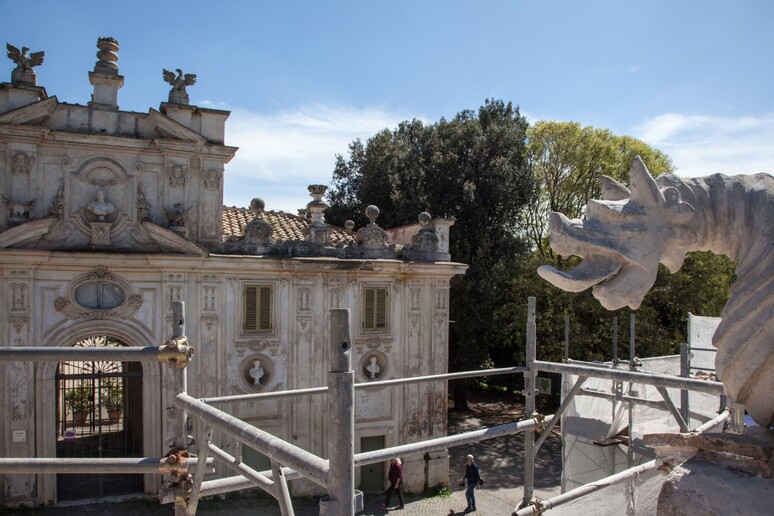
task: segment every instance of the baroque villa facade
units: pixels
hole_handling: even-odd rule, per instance
[[[99,38],[97,62],[88,76],[94,92],[88,105],[63,104],[38,84],[33,66],[42,64],[42,53],[17,52],[11,83],[0,83],[0,290],[3,307],[0,326],[3,347],[160,346],[172,333],[172,301],[185,301],[186,334],[197,352],[188,369],[188,392],[198,398],[324,386],[327,380],[329,308],[350,308],[354,338],[353,368],[358,382],[444,373],[448,364],[449,280],[467,267],[449,260],[448,235],[452,221],[421,215],[418,225],[387,232],[374,223],[379,210],[369,211],[370,224],[356,231],[327,225],[323,216],[325,187],[311,185],[307,217],[266,211],[258,198],[249,209],[223,207],[225,166],[238,150],[225,144],[225,125],[229,112],[190,105],[186,88],[195,82],[195,76],[164,72],[172,88],[167,102],[145,113],[120,111],[117,97],[124,80],[118,69],[118,43],[111,38]],[[162,456],[168,451],[163,439],[165,419],[164,367],[157,363],[65,362],[0,362],[0,408],[5,416],[0,424],[0,457]],[[446,381],[356,391],[356,451],[374,449],[446,435]],[[0,475],[0,502],[48,504],[64,500],[159,491],[161,475],[21,475]],[[323,457],[327,457],[324,396],[225,405],[223,410]],[[424,457],[405,457],[406,488],[414,491],[449,481],[447,453],[436,453],[426,462]],[[358,471],[356,481],[366,492],[383,489],[385,472],[380,465]],[[222,434],[212,440],[259,469],[265,469],[265,456],[238,447]],[[296,494],[313,493],[313,485],[299,480],[290,485]]]

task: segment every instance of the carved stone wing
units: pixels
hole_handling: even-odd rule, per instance
[[[163,69],[163,80],[173,86],[175,85],[175,79],[176,77],[174,73],[169,71],[165,69]]]
[[[45,53],[43,50],[38,52],[34,52],[30,54],[29,61],[29,66],[32,67],[41,65],[44,61],[44,57]]]
[[[21,51],[17,48],[9,43],[7,43],[7,57],[11,59],[15,63],[19,63],[22,57]]]

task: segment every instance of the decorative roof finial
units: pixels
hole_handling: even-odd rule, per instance
[[[95,63],[94,72],[110,75],[118,75],[118,66],[116,63],[118,60],[119,43],[113,37],[98,37],[97,47],[99,50],[96,55],[99,60]]]
[[[163,69],[163,80],[173,86],[169,93],[168,104],[189,105],[189,97],[186,91],[186,86],[191,86],[195,84],[197,76],[194,74],[183,74],[182,69],[176,69],[177,75],[176,74],[165,69]]]
[[[98,51],[96,55],[99,60],[95,63],[94,70],[89,73],[89,81],[95,87],[89,106],[93,109],[112,111],[118,111],[118,90],[123,86],[124,78],[119,73],[117,62],[118,58],[119,43],[113,37],[99,37],[97,43]]]
[[[20,50],[7,42],[7,55],[17,66],[12,72],[12,84],[16,85],[37,86],[36,76],[33,67],[43,64],[45,52],[41,51],[32,53],[28,55],[30,48],[24,47]]]

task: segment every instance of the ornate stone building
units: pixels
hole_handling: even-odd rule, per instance
[[[449,261],[448,234],[452,222],[422,214],[419,225],[390,232],[376,226],[377,208],[369,209],[370,224],[358,230],[331,227],[323,219],[325,187],[310,185],[309,218],[265,210],[259,198],[247,209],[223,207],[224,167],[238,150],[225,144],[225,124],[229,112],[190,105],[186,88],[195,82],[194,74],[164,72],[172,87],[168,101],[145,113],[120,111],[117,98],[124,81],[117,66],[119,44],[111,38],[98,39],[98,61],[88,76],[94,92],[88,105],[62,104],[39,85],[33,67],[42,63],[44,54],[17,50],[11,83],[0,83],[0,285],[2,346],[157,346],[171,335],[171,303],[186,301],[186,333],[197,352],[188,372],[188,389],[193,396],[206,397],[324,386],[328,369],[328,309],[345,307],[351,310],[355,341],[353,361],[358,382],[446,372],[447,361],[449,280],[467,267]],[[5,416],[0,424],[0,457],[112,456],[160,456],[167,452],[164,437],[163,368],[156,363],[66,362],[0,363],[0,408]],[[446,435],[446,382],[357,391],[356,447],[361,451]],[[86,477],[48,475],[0,475],[2,503],[54,503],[61,500],[159,490],[160,475],[107,475]],[[326,456],[324,397],[307,397],[226,405],[225,410],[318,455]],[[405,457],[406,487],[413,490],[448,481],[448,458],[443,452],[430,457]],[[367,491],[383,488],[384,470],[371,466],[358,473],[357,482]],[[217,434],[212,439],[260,469],[266,459],[251,450],[237,449],[226,437]],[[310,492],[311,486],[300,480],[291,486],[296,493]]]

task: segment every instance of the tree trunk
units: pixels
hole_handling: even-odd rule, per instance
[[[453,382],[453,390],[454,406],[453,410],[459,412],[466,411],[468,410],[467,399],[467,381],[463,379]]]

